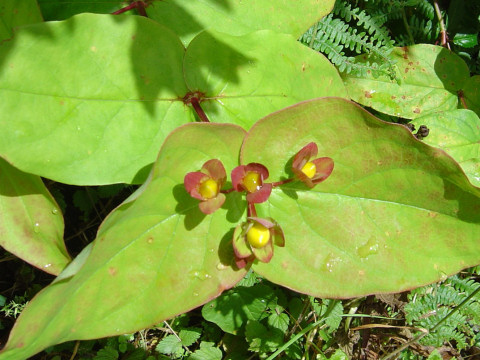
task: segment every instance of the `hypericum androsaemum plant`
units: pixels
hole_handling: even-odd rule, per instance
[[[244,268],[247,264],[255,259],[265,263],[270,262],[274,251],[273,245],[285,247],[285,239],[283,231],[278,223],[272,218],[258,218],[255,205],[267,201],[274,187],[283,185],[295,180],[295,178],[286,179],[275,183],[266,183],[265,181],[269,176],[268,170],[264,165],[257,163],[236,166],[231,172],[232,188],[223,190],[221,189],[226,180],[226,171],[219,159],[211,159],[204,164],[199,172],[188,172],[184,179],[184,185],[187,192],[194,198],[201,200],[199,207],[204,214],[211,214],[222,206],[225,201],[225,195],[233,191],[246,192],[247,221],[239,224],[235,229],[232,240],[236,266],[240,269]],[[292,170],[296,177],[303,182],[310,188],[323,181],[332,173],[334,165],[333,161],[330,157],[315,158],[318,152],[318,146],[312,141],[301,149],[295,156],[292,163]]]
[[[235,0],[193,1],[187,8],[181,0],[151,2],[143,16],[82,14],[63,21],[42,22],[2,35],[0,46],[0,154],[6,161],[1,174],[0,202],[10,210],[1,213],[2,246],[19,247],[18,254],[37,239],[49,239],[36,245],[35,260],[59,276],[30,302],[16,323],[0,359],[27,358],[50,345],[74,339],[89,339],[136,331],[204,304],[240,281],[249,267],[270,281],[316,297],[344,298],[374,293],[401,291],[429,283],[479,263],[480,190],[469,182],[461,167],[441,150],[419,141],[403,126],[384,123],[350,101],[349,97],[384,112],[418,120],[423,115],[440,117],[439,112],[456,111],[458,104],[478,104],[477,95],[460,59],[440,47],[418,45],[391,51],[398,64],[397,80],[343,77],[323,56],[299,44],[295,38],[332,8],[333,1],[284,1],[271,17],[271,1],[259,0],[254,5]],[[72,262],[63,247],[61,215],[38,176],[69,184],[98,185],[123,182],[143,185],[103,221],[94,240]],[[260,258],[234,254],[233,237]],[[218,171],[221,162],[227,174],[238,167],[239,176],[230,185]],[[464,157],[475,165],[479,158],[473,151]],[[33,193],[39,197],[32,205],[24,201]],[[9,9],[18,16],[14,1],[9,0]],[[329,174],[328,181],[311,188]],[[201,172],[186,181],[186,174]],[[245,267],[238,266],[238,259],[245,259]],[[29,12],[39,10],[32,1]],[[477,169],[468,174],[474,180]],[[13,173],[19,181],[10,182]]]

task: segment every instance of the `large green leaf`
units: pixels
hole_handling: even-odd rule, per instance
[[[338,73],[332,64],[322,55],[300,44],[288,35],[280,35],[268,30],[264,30],[239,37],[211,32],[205,32],[196,37],[187,48],[184,65],[186,85],[193,91],[204,92],[207,99],[201,104],[209,117],[210,121],[235,123],[247,129],[256,121],[270,113],[301,101],[315,97],[330,96],[347,97],[346,90]]]
[[[358,106],[346,100],[328,98],[302,103],[270,115],[257,123],[249,132],[242,147],[241,163],[260,162],[269,168],[271,182],[291,177],[290,161],[297,151],[311,141],[318,143],[319,156],[329,156],[336,162],[332,175],[324,182],[309,191],[302,183],[293,182],[274,189],[267,203],[256,206],[260,216],[270,216],[280,224],[285,232],[286,244],[284,248],[276,248],[271,263],[254,263],[254,270],[274,282],[298,291],[321,297],[349,297],[381,292],[397,292],[435,281],[469,266],[480,264],[480,190],[471,185],[459,166],[441,150],[433,148],[415,139],[405,127],[382,122]]]
[[[183,79],[182,61],[184,49],[177,37],[171,31],[143,17],[83,14],[65,21],[35,25],[18,32],[15,41],[2,44],[0,54],[5,66],[0,70],[0,95],[2,99],[0,107],[0,153],[10,162],[22,170],[68,183],[85,184],[101,184],[119,182],[143,181],[165,136],[176,127],[188,121],[190,113],[178,99],[187,92]]]
[[[426,125],[430,131],[429,135],[424,140],[425,143],[443,149],[457,161],[463,168],[472,183],[480,187],[480,119],[473,111],[462,109],[457,109],[433,114],[418,118],[414,122],[417,126]]]
[[[342,74],[352,100],[384,113],[409,119],[419,117],[437,111],[454,110],[458,103],[457,93],[469,77],[469,70],[464,61],[457,55],[440,46],[421,44],[407,47],[395,48],[390,55],[391,60],[396,62],[396,79],[392,80],[386,76],[374,77],[368,74],[364,77],[348,74]],[[358,56],[359,61],[368,61],[367,56]]]
[[[53,198],[48,191],[40,178],[36,176],[21,172],[0,158],[0,246],[29,263],[49,273],[58,275],[71,260],[68,254],[63,241],[63,230],[64,226],[61,211]]]
[[[277,1],[273,4],[270,0],[259,0],[247,2],[240,0],[191,0],[187,2],[180,0],[158,0],[151,3],[147,10],[149,17],[170,28],[178,34],[186,46],[196,35],[206,29],[219,31],[234,35],[242,35],[257,30],[270,29],[279,33],[290,34],[297,38],[315,22],[328,14],[333,8],[334,0],[298,0],[294,2],[286,0]]]
[[[214,33],[202,33],[186,51],[173,33],[164,27],[142,17],[83,14],[62,22],[47,23],[27,28],[19,34],[14,43],[0,45],[0,56],[4,56],[5,66],[0,71],[0,113],[0,154],[21,170],[62,182],[75,184],[138,183],[144,182],[164,137],[176,127],[195,119],[194,112],[182,100],[190,90],[205,93],[208,97],[201,103],[211,120],[238,124],[248,128],[256,119],[299,101],[327,95],[346,96],[344,85],[334,67],[322,56],[302,46],[289,36],[267,31],[236,37]],[[91,28],[103,31],[91,32]],[[265,48],[265,42],[273,45]]]
[[[240,206],[238,194],[230,194],[223,207],[207,217],[199,211],[198,200],[191,198],[184,188],[183,179],[187,172],[198,171],[204,162],[213,158],[221,159],[228,173],[238,162],[238,154],[245,132],[240,127],[228,124],[189,124],[176,130],[166,139],[155,166],[151,180],[135,201],[129,201],[115,210],[102,225],[85,264],[69,278],[63,278],[46,288],[33,299],[25,309],[15,325],[8,343],[0,356],[0,360],[26,358],[50,345],[74,339],[89,339],[135,331],[152,325],[207,302],[235,284],[245,275],[246,270],[235,270],[230,266],[234,256],[230,241],[235,226],[245,214],[245,206]]]
[[[0,4],[0,43],[11,38],[16,27],[29,24],[37,23],[43,21],[41,13],[35,0],[24,0],[20,1],[16,0],[3,0]]]

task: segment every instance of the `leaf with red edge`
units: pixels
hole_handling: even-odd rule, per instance
[[[212,299],[239,281],[247,272],[236,268],[231,241],[234,227],[245,218],[245,207],[241,206],[240,194],[234,192],[229,194],[223,207],[211,215],[202,214],[198,207],[198,200],[191,197],[185,189],[183,182],[186,173],[199,169],[209,159],[218,158],[229,171],[238,164],[238,153],[245,134],[244,130],[233,124],[205,124],[189,124],[179,128],[169,135],[162,147],[149,182],[133,200],[128,200],[109,215],[100,228],[90,254],[81,268],[74,274],[50,285],[37,295],[26,307],[17,321],[7,344],[0,354],[0,358],[25,359],[50,345],[76,339],[92,339],[137,331],[194,308]]]
[[[267,116],[254,125],[243,142],[240,159],[241,163],[260,162],[269,169],[271,182],[294,177],[288,164],[306,143],[316,142],[319,155],[331,157],[336,166],[328,179],[309,190],[299,181],[293,181],[274,188],[267,202],[256,205],[258,217],[275,219],[284,231],[285,247],[275,247],[275,253],[269,264],[254,260],[253,269],[268,280],[300,292],[320,297],[346,298],[375,293],[398,292],[439,280],[460,270],[480,263],[480,189],[472,186],[458,164],[441,150],[429,146],[418,140],[403,126],[383,122],[352,102],[337,98],[323,98],[298,104]],[[258,150],[258,143],[262,143],[262,151]]]

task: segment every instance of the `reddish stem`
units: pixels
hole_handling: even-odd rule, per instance
[[[200,105],[199,99],[196,97],[192,97],[190,100],[191,103],[197,114],[203,123],[204,122],[210,122],[207,116],[203,110]]]
[[[291,179],[287,179],[280,181],[272,183],[273,188],[274,187],[277,187],[291,182],[295,180],[295,178],[289,178]]]
[[[247,216],[250,217],[257,217],[257,214],[254,203],[248,202],[247,212]]]
[[[457,95],[459,99],[462,104],[462,106],[466,109],[468,109],[468,107],[465,101],[464,94],[462,90],[459,90],[457,93]]]
[[[224,194],[228,194],[234,191],[234,188],[230,188],[232,189],[221,190],[220,192]]]
[[[118,15],[124,13],[135,8],[136,8],[138,12],[141,16],[148,17],[146,13],[145,8],[147,5],[144,1],[133,1],[133,2],[129,4],[129,5],[114,12],[111,14]]]

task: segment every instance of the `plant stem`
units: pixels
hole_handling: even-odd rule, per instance
[[[199,101],[197,97],[192,97],[190,100],[192,105],[202,122],[210,122],[207,116],[201,107]]]
[[[449,49],[450,51],[450,46],[447,39],[447,32],[445,26],[445,25],[442,14],[440,8],[438,4],[438,0],[434,0],[433,3],[435,11],[436,14],[439,21],[439,23],[441,31],[440,30],[441,41],[440,45]]]
[[[459,90],[457,93],[457,95],[464,109],[468,109],[468,107],[465,100],[464,94],[462,90]]]
[[[74,350],[73,348],[72,354],[70,358],[70,360],[73,360],[75,357],[78,351],[80,343],[80,341],[76,341],[75,345],[74,346]]]
[[[219,191],[224,194],[228,194],[234,191],[234,188],[232,188],[228,189]]]
[[[111,14],[116,15],[118,15],[133,9],[136,8],[138,12],[141,16],[148,17],[146,13],[145,8],[147,5],[144,1],[134,1],[127,6],[116,11]]]
[[[272,183],[272,187],[277,187],[291,182],[295,180],[295,178],[289,178],[291,179],[287,179],[280,181]]]
[[[257,217],[257,214],[254,203],[248,202],[247,211],[247,216],[250,217]]]

